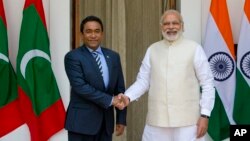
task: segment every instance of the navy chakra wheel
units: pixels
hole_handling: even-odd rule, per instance
[[[234,64],[233,60],[227,53],[223,52],[219,52],[212,54],[208,60],[210,64],[211,69],[214,76],[214,79],[217,81],[223,81],[229,78],[232,74],[234,70]]]
[[[244,75],[249,79],[250,79],[250,51],[248,52],[247,53],[243,55],[242,59],[240,61],[240,68]]]

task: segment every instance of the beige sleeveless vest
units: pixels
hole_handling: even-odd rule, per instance
[[[200,113],[199,103],[200,95],[200,91],[198,81],[195,75],[194,64],[193,65],[194,56],[197,45],[197,43],[186,39],[181,38],[172,44],[170,44],[165,40],[160,41],[155,43],[150,46],[151,51],[150,56],[151,71],[150,86],[148,100],[148,105],[147,124],[154,126],[163,127],[176,127],[192,125],[196,124],[198,120]]]

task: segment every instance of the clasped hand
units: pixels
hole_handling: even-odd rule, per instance
[[[119,109],[119,110],[123,110],[125,107],[129,105],[129,98],[125,95],[122,93],[118,94],[116,97],[115,95],[112,103],[112,105],[113,105]]]

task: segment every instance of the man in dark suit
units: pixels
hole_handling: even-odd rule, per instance
[[[71,87],[71,94],[70,101],[67,112],[65,127],[68,132],[68,141],[112,141],[112,134],[114,130],[114,106],[118,107],[116,110],[116,135],[120,135],[123,134],[126,123],[126,109],[122,110],[117,109],[122,105],[117,95],[125,91],[124,81],[119,54],[109,49],[101,47],[101,42],[103,38],[103,26],[102,22],[98,17],[92,16],[87,16],[81,23],[80,28],[84,44],[82,46],[67,53],[65,57],[65,68]]]

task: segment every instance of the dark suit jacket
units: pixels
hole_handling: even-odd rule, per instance
[[[111,50],[106,48],[102,48],[102,51],[105,57],[108,66],[109,74],[109,83],[106,89],[100,72],[94,58],[87,48],[83,44],[83,46],[73,50],[66,54],[65,59],[65,69],[70,82],[71,88],[71,93],[70,102],[67,110],[67,114],[66,118],[65,127],[68,131],[90,135],[93,135],[97,133],[101,127],[103,121],[106,125],[106,130],[108,134],[112,134],[114,130],[114,107],[110,106],[113,95],[116,95],[125,91],[124,81],[119,54]],[[120,110],[116,109],[116,123],[122,124],[126,125],[126,110]]]

